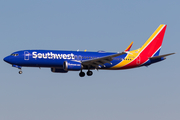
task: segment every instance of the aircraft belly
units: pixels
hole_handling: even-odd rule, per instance
[[[25,61],[21,63],[21,66],[25,66],[36,67],[63,67],[63,64],[64,60],[60,60],[54,59],[55,60],[51,59],[32,59],[27,61],[23,60]]]

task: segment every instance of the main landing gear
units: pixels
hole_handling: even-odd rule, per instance
[[[79,74],[80,77],[84,77],[85,75],[85,73],[81,71]]]
[[[94,73],[92,71],[88,70],[86,74],[89,76],[90,76]],[[81,72],[79,74],[80,77],[84,77],[85,76],[85,72],[82,72],[82,69]]]
[[[87,74],[88,76],[92,76],[93,72],[89,70],[88,69]]]

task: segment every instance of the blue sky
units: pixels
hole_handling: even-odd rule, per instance
[[[0,85],[0,119],[3,120],[60,120],[111,120],[109,119],[117,120],[121,119],[126,120],[157,120],[161,119],[166,120],[179,120],[180,106],[180,90],[179,71],[180,65],[178,64],[180,47],[179,32],[180,25],[179,6],[180,2],[175,0],[169,1],[156,0],[149,1],[131,0],[125,1],[113,0],[93,0],[89,1],[83,0],[50,0],[44,0],[43,2],[39,0],[23,1],[25,0],[8,1],[2,0],[0,3],[0,47],[1,55],[0,70],[1,74]],[[90,77],[79,78],[78,72],[70,72],[67,74],[59,74],[51,73],[50,69],[46,68],[23,68],[23,74],[19,75],[17,69],[4,62],[3,58],[15,51],[27,49],[42,49],[65,50],[82,50],[95,51],[102,50],[114,52],[123,51],[133,40],[134,42],[132,49],[137,49],[145,42],[160,24],[168,24],[161,52],[161,54],[176,52],[176,54],[169,57],[164,61],[147,67],[143,67],[129,70],[113,71],[94,71],[94,75]]]

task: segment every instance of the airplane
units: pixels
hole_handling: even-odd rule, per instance
[[[51,71],[55,73],[66,73],[69,71],[80,71],[79,76],[84,78],[85,74],[86,73],[82,71],[87,69],[87,76],[90,76],[94,73],[90,70],[101,70],[99,69],[108,70],[118,70],[127,69],[145,66],[148,66],[154,63],[159,62],[166,59],[167,58],[165,57],[176,53],[165,54],[163,55],[159,55],[161,49],[162,43],[167,25],[165,24],[161,24],[150,37],[143,45],[143,46],[138,49],[130,51],[133,41],[122,53],[116,52],[117,53],[101,51],[96,52],[78,51],[74,51],[52,50],[23,50],[15,52],[14,52],[10,55],[4,58],[4,61],[10,64],[14,67],[20,69],[19,74],[23,74],[21,68],[24,67],[37,67],[41,68],[42,67],[51,68]]]

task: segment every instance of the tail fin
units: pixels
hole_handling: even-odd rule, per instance
[[[146,57],[151,57],[158,56],[160,52],[161,47],[165,32],[167,25],[161,24],[155,31],[151,36],[140,49],[141,50],[141,54],[145,54],[148,56]]]

